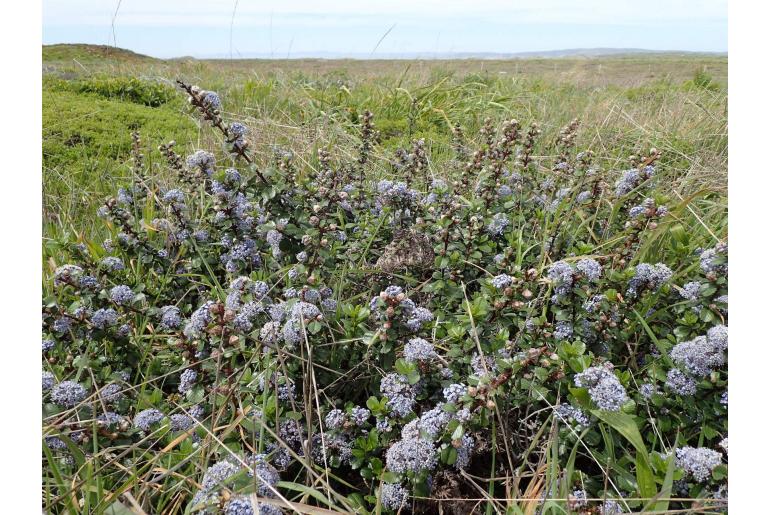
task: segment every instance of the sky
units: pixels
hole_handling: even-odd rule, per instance
[[[643,49],[727,52],[727,0],[717,0],[347,0],[131,0],[43,0],[43,43],[85,43],[114,45],[157,57],[296,57],[314,55],[378,57],[396,54],[509,53],[580,48],[642,48]]]

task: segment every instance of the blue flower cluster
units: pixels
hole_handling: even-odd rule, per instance
[[[592,401],[601,409],[609,411],[619,411],[622,406],[628,401],[628,396],[625,389],[612,371],[611,366],[597,366],[589,368],[580,373],[575,376],[575,386],[587,388]]]

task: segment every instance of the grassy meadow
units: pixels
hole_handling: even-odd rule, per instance
[[[451,127],[459,122],[467,135],[474,136],[485,119],[517,118],[524,124],[539,122],[546,138],[553,138],[560,128],[576,117],[582,121],[576,147],[594,150],[603,169],[623,169],[629,156],[653,147],[663,152],[662,168],[676,197],[700,194],[692,209],[717,232],[724,230],[726,201],[720,198],[727,188],[727,57],[662,55],[582,59],[462,60],[443,61],[343,60],[160,60],[117,49],[80,45],[56,45],[43,48],[43,221],[45,238],[72,237],[74,232],[99,233],[93,214],[103,200],[127,174],[132,131],[138,130],[147,149],[175,139],[179,148],[190,150],[210,143],[213,136],[190,113],[183,96],[173,88],[178,77],[223,95],[227,118],[243,120],[256,129],[252,137],[257,157],[264,161],[271,161],[274,147],[302,150],[317,144],[319,138],[327,143],[349,142],[356,117],[366,109],[373,111],[381,142],[375,151],[383,165],[396,148],[406,146],[414,139],[426,138],[435,175],[441,176],[441,162],[451,157]],[[164,174],[158,154],[152,151],[145,157]]]

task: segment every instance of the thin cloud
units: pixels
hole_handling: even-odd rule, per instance
[[[497,52],[503,53],[585,47],[630,47],[663,50],[725,51],[727,43],[726,1],[722,0],[649,0],[641,1],[609,0],[519,0],[515,1],[491,0],[396,0],[384,1],[336,0],[319,1],[299,0],[271,3],[254,0],[240,0],[234,21],[232,17],[235,0],[122,0],[115,24],[117,45],[160,57],[187,55],[202,57],[229,53],[231,40],[237,54],[307,53],[346,55],[373,48],[378,38],[391,26],[397,26],[376,51],[382,54],[397,52]],[[111,44],[104,35],[112,33],[111,24],[118,0],[43,0],[43,38],[45,43],[74,42]]]
[[[470,2],[458,0],[439,0],[372,2],[338,0],[321,2],[301,0],[271,4],[260,2],[240,2],[235,23],[244,26],[264,26],[272,15],[274,23],[282,20],[287,23],[312,25],[316,17],[323,16],[326,23],[348,24],[351,19],[411,19],[428,22],[432,19],[491,19],[522,23],[619,24],[695,20],[726,21],[727,5],[724,0],[649,0],[645,1],[589,0],[578,2],[571,0],[547,0],[520,2],[485,0]],[[209,0],[205,2],[194,2],[178,0],[123,0],[118,17],[120,25],[211,26],[230,26],[233,4],[233,0]],[[111,18],[117,3],[100,0],[43,0],[43,25],[102,25]]]

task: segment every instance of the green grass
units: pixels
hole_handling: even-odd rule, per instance
[[[93,210],[103,199],[130,171],[124,163],[131,147],[131,132],[137,130],[149,140],[158,142],[175,139],[181,144],[190,144],[196,136],[196,125],[189,119],[180,115],[179,108],[168,107],[154,108],[117,99],[105,99],[96,94],[65,91],[45,90],[43,94],[43,152],[44,174],[43,182],[44,204],[44,225],[50,234],[55,233],[57,229],[75,223],[80,226],[92,219]],[[148,158],[156,157],[154,152]]]
[[[576,147],[592,149],[604,169],[623,170],[630,155],[656,147],[664,152],[660,168],[670,189],[681,198],[704,191],[717,195],[693,203],[702,221],[720,232],[726,224],[727,120],[726,58],[706,56],[631,56],[594,59],[538,59],[499,61],[331,61],[307,59],[292,61],[242,60],[205,61],[188,59],[162,61],[119,49],[84,45],[43,46],[44,75],[43,114],[44,232],[47,237],[61,238],[78,226],[94,237],[100,230],[92,214],[127,174],[131,132],[138,129],[147,149],[175,138],[180,153],[188,153],[212,136],[186,114],[183,95],[173,90],[173,79],[180,77],[221,94],[227,117],[244,120],[256,130],[252,140],[260,164],[271,161],[275,144],[299,151],[321,142],[331,145],[352,140],[352,128],[363,110],[372,110],[381,141],[375,152],[383,166],[396,148],[408,146],[413,139],[426,138],[434,169],[440,174],[442,163],[451,158],[451,128],[456,122],[473,138],[485,119],[517,118],[524,124],[539,121],[546,138],[554,138],[560,128],[577,116],[583,121]],[[152,151],[147,159],[159,157]]]
[[[45,45],[42,49],[42,57],[44,64],[57,61],[78,61],[82,63],[102,63],[106,60],[113,61],[124,61],[128,62],[145,61],[152,61],[156,59],[140,54],[135,53],[129,50],[102,45],[78,44],[57,44],[55,45]]]

